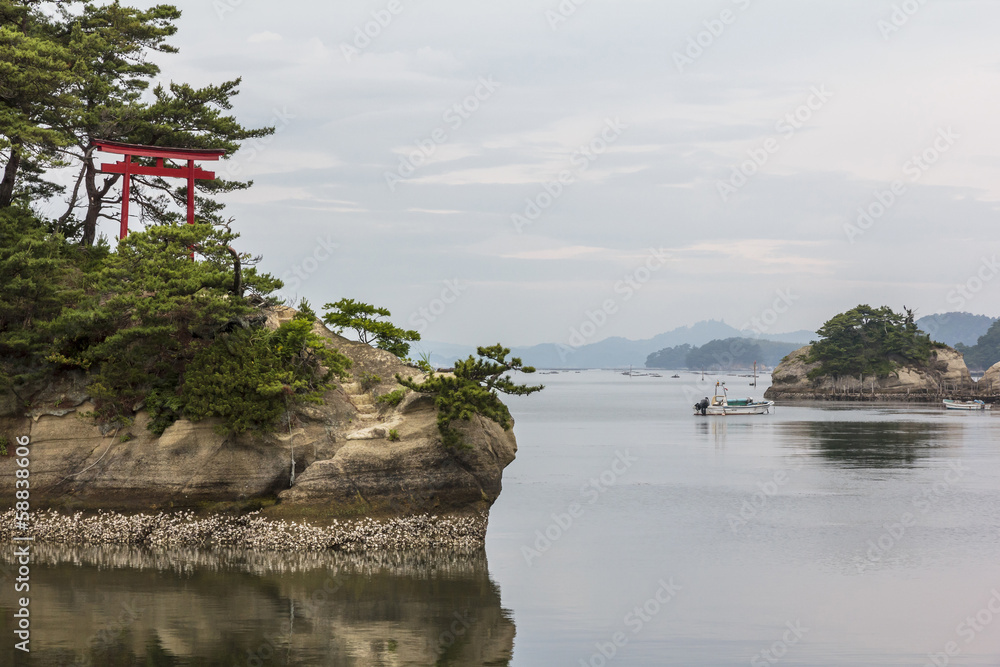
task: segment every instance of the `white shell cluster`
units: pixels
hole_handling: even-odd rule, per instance
[[[35,564],[57,565],[63,563],[92,566],[102,569],[152,570],[187,575],[197,571],[235,571],[259,576],[303,574],[319,570],[335,576],[363,575],[368,576],[376,574],[403,577],[425,577],[428,573],[451,578],[478,578],[488,573],[486,555],[480,544],[474,549],[416,549],[354,552],[328,550],[324,551],[272,552],[229,548],[201,549],[188,547],[168,549],[149,549],[139,545],[97,544],[87,545],[47,542],[39,542],[31,546],[31,560]],[[0,549],[0,571],[4,563],[17,564],[12,549]]]
[[[0,514],[0,541],[8,542],[15,536],[33,536],[35,541],[79,545],[132,545],[146,547],[217,549],[232,548],[280,552],[332,550],[354,552],[405,549],[440,549],[477,550],[483,548],[488,518],[486,514],[443,517],[424,515],[381,520],[367,518],[355,521],[333,522],[328,526],[314,526],[309,523],[267,519],[256,512],[240,516],[214,515],[199,517],[192,511],[162,512],[155,514],[125,514],[103,511],[88,516],[80,512],[70,515],[51,510],[33,512],[28,532],[14,531],[14,509]]]

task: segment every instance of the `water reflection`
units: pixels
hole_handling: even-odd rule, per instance
[[[885,422],[872,421],[858,422],[834,421],[815,421],[784,424],[787,433],[797,445],[802,444],[815,450],[826,459],[848,467],[895,467],[913,465],[921,459],[935,455],[935,451],[961,441],[961,429],[958,425],[903,421]]]
[[[499,590],[489,576],[485,555],[444,555],[411,552],[364,555],[173,551],[151,552],[126,548],[81,548],[36,544],[31,575],[32,665],[277,665],[507,665],[511,659],[515,629],[511,614],[502,608]],[[0,632],[12,638],[14,608],[6,595],[0,606]],[[18,664],[10,641],[0,647],[1,664]],[[10,550],[5,550],[0,560],[10,565]]]
[[[750,441],[756,437],[767,437],[775,429],[773,421],[766,417],[754,415],[736,415],[736,416],[697,418],[694,425],[695,431],[706,442],[710,436],[717,449],[724,449],[727,444],[727,439],[737,439],[737,443]]]

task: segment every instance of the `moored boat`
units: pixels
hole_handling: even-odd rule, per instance
[[[952,410],[987,410],[991,409],[991,405],[985,403],[981,400],[965,401],[957,401],[950,399],[944,399],[943,402],[946,408]]]
[[[717,382],[714,396],[710,399],[707,397],[694,405],[694,414],[709,416],[718,415],[722,416],[748,414],[767,414],[774,405],[774,401],[758,401],[752,398],[738,399],[728,399],[726,383]]]

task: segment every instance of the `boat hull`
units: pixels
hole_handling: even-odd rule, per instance
[[[721,416],[759,414],[767,414],[774,405],[774,401],[758,401],[750,397],[735,399],[729,399],[725,383],[717,382],[715,394],[710,401],[707,397],[694,405],[694,415],[699,416]]]
[[[968,411],[987,410],[991,410],[991,405],[980,402],[958,402],[945,399],[943,402],[946,408],[950,410],[963,410]]]
[[[774,404],[773,400],[746,405],[713,405],[706,408],[704,416],[726,416],[756,414],[768,414],[770,409]],[[703,416],[699,409],[695,411],[695,416]]]

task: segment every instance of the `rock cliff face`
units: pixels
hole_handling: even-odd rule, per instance
[[[977,382],[977,386],[985,393],[994,394],[1000,392],[1000,363],[997,363],[988,369],[982,378]]]
[[[0,436],[7,439],[10,456],[0,456],[0,497],[6,507],[13,502],[15,486],[14,439],[31,437],[31,506],[67,509],[95,507],[118,510],[156,509],[250,503],[259,498],[278,502],[264,512],[287,517],[403,516],[408,514],[480,511],[488,509],[500,494],[502,471],[516,456],[514,435],[482,417],[459,425],[471,449],[454,451],[443,448],[436,425],[436,410],[431,397],[410,393],[398,407],[379,406],[374,397],[399,388],[393,376],[420,377],[420,371],[401,363],[393,354],[339,337],[317,323],[315,330],[353,360],[353,378],[371,381],[363,388],[358,381],[346,381],[325,396],[325,404],[297,407],[290,431],[266,436],[222,436],[215,430],[216,422],[176,422],[157,439],[146,428],[150,417],[142,410],[127,431],[102,431],[85,414],[93,408],[83,377],[70,377],[35,392],[30,397],[0,396]],[[293,317],[292,309],[277,309],[268,320],[271,327]],[[389,441],[391,429],[399,440]]]
[[[805,362],[812,346],[805,346],[787,356],[775,369],[772,375],[772,385],[765,393],[765,397],[771,400],[782,399],[854,399],[870,397],[894,400],[934,400],[944,393],[960,393],[972,391],[974,386],[962,355],[950,347],[933,350],[931,358],[925,366],[904,366],[885,378],[877,379],[870,377],[845,377],[838,378],[826,377],[810,380],[807,374],[821,365],[817,362],[810,363]]]

